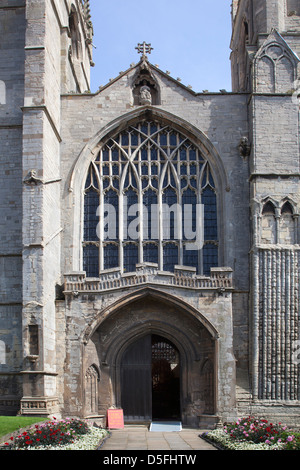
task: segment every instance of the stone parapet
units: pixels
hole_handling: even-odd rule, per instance
[[[150,263],[137,265],[136,272],[123,274],[118,268],[104,271],[98,278],[86,278],[86,272],[71,273],[65,274],[65,281],[64,292],[67,294],[72,292],[75,296],[80,293],[95,292],[99,292],[127,287],[149,284],[174,286],[187,289],[200,290],[215,290],[220,291],[233,289],[233,273],[232,269],[227,267],[217,268],[211,268],[211,273],[210,277],[197,275],[194,268],[190,268],[182,266],[175,266],[174,273],[158,271],[158,265]]]

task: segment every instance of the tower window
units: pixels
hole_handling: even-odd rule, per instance
[[[69,27],[71,40],[72,56],[73,58],[77,59],[81,59],[82,54],[81,37],[79,30],[79,24],[78,15],[74,6],[72,6],[71,11],[69,18]]]
[[[29,328],[29,354],[33,356],[37,356],[39,353],[39,346],[38,329],[38,325],[29,325],[28,330]]]
[[[262,243],[268,244],[272,244],[276,243],[276,225],[275,212],[275,208],[272,202],[269,201],[264,205],[262,213],[262,233],[261,235]]]

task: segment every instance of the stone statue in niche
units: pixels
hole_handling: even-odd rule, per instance
[[[151,105],[152,103],[152,98],[151,94],[150,89],[147,85],[143,85],[140,90],[140,105]]]

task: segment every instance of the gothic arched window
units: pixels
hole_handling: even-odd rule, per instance
[[[74,59],[81,59],[82,55],[81,34],[80,36],[79,27],[79,21],[75,6],[73,5],[72,5],[70,14],[69,19],[69,26],[71,41],[71,45],[72,55]]]
[[[293,208],[287,200],[282,207],[279,228],[279,243],[284,244],[292,244],[296,243],[296,234]]]
[[[276,231],[276,227],[275,208],[274,204],[269,201],[265,203],[265,204],[262,211],[262,232],[261,237],[262,239],[262,243],[268,244],[272,244],[276,243],[277,234]]]
[[[86,414],[89,415],[94,414],[98,415],[98,404],[99,390],[100,374],[98,369],[95,365],[91,365],[86,371],[85,380],[85,398]]]
[[[136,270],[136,264],[146,262],[157,263],[160,270],[173,271],[176,265],[195,267],[198,274],[209,274],[210,268],[218,265],[217,193],[210,166],[199,150],[186,136],[167,125],[152,121],[144,121],[132,126],[106,141],[91,164],[86,178],[84,204],[83,268],[89,277],[96,277],[106,269],[119,268],[123,272],[131,272]]]

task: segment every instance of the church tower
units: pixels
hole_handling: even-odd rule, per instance
[[[277,32],[292,50],[291,55],[300,55],[300,41],[299,37],[300,21],[300,5],[298,0],[277,0],[276,2],[265,0],[235,0],[232,5],[232,21],[233,29],[231,42],[232,86],[234,92],[244,91],[251,92],[255,86],[255,71],[253,67],[253,61],[256,54],[260,48],[265,42],[273,29]],[[280,63],[279,68],[284,68],[286,64]],[[269,58],[276,61],[277,57],[273,56]],[[267,68],[272,68],[270,63]],[[274,81],[274,76],[270,78]]]
[[[5,347],[1,360],[2,362],[0,412],[20,406],[14,399],[19,396],[23,397],[20,410],[37,407],[44,415],[57,410],[55,363],[55,285],[60,283],[60,240],[61,224],[60,220],[61,142],[61,94],[71,92],[82,93],[90,90],[90,67],[92,63],[92,38],[93,32],[88,0],[51,1],[47,0],[2,0],[0,8],[0,26],[2,32],[0,59],[0,84],[1,180],[0,194],[1,208],[1,244],[0,248],[1,276],[1,316],[7,320],[1,340]]]
[[[249,173],[252,221],[251,263],[250,358],[250,378],[254,409],[266,410],[270,406],[274,406],[274,416],[280,408],[280,403],[292,405],[286,412],[288,417],[299,398],[299,366],[294,354],[298,347],[298,325],[299,288],[298,269],[300,260],[299,241],[299,119],[298,83],[300,42],[300,2],[293,0],[263,1],[259,0],[234,2],[232,10],[233,31],[231,44],[232,80],[233,92],[249,93],[248,107],[250,120],[249,145],[251,149],[249,160]]]

